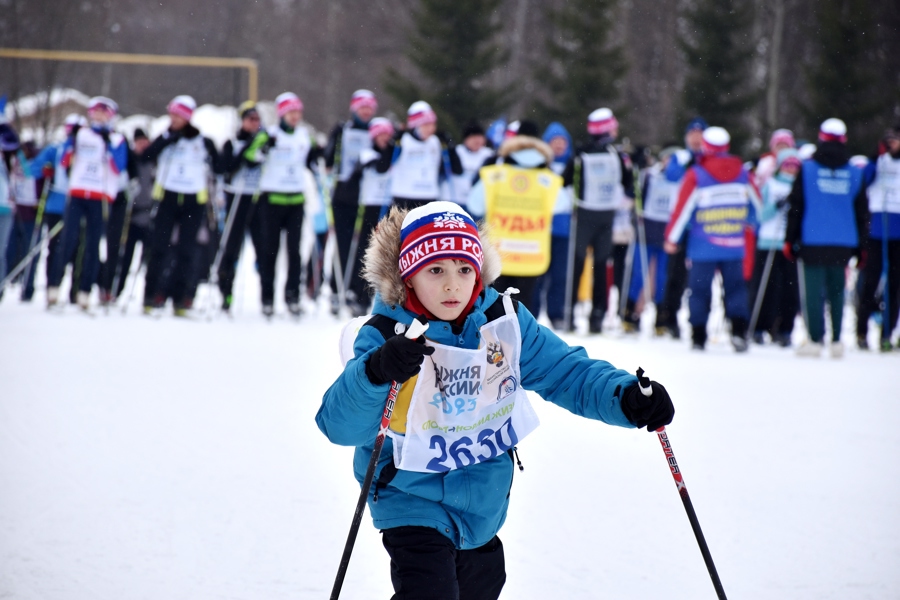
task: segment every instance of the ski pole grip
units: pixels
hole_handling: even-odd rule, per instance
[[[639,367],[637,370],[636,374],[638,381],[638,385],[640,390],[644,396],[648,397],[652,396],[653,393],[649,378],[645,377],[644,374],[645,373],[643,369]]]
[[[421,336],[428,329],[429,325],[426,318],[419,314],[408,328],[405,334],[406,338],[414,340]]]

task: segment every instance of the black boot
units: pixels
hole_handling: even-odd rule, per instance
[[[602,323],[605,315],[605,311],[595,309],[590,313],[589,320],[589,333],[594,334],[598,334],[602,332]]]
[[[692,327],[692,349],[700,351],[704,350],[707,339],[706,325]]]

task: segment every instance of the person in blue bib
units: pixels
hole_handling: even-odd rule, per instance
[[[846,145],[847,135],[846,125],[840,119],[829,118],[820,125],[819,145],[811,159],[805,161],[788,197],[789,211],[783,252],[788,259],[798,261],[801,295],[809,340],[796,350],[800,356],[819,356],[823,350],[825,333],[824,308],[826,300],[830,305],[832,337],[829,349],[832,357],[839,358],[843,355],[843,346],[840,340],[844,302],[845,268],[851,257],[856,256],[860,264],[865,262],[864,250],[868,234],[868,200],[862,169],[850,164],[850,153]]]
[[[583,348],[570,346],[537,321],[524,305],[490,287],[500,272],[499,256],[467,212],[452,202],[436,201],[409,211],[394,207],[374,232],[364,260],[363,275],[376,291],[372,317],[359,317],[355,336],[344,347],[345,369],[325,394],[315,422],[332,443],[355,447],[354,468],[356,479],[363,482],[392,382],[402,383],[367,503],[391,560],[391,577],[397,598],[423,597],[496,600],[506,580],[503,546],[497,534],[506,519],[517,447],[540,424],[525,389],[578,415],[623,427],[646,427],[650,432],[670,423],[675,411],[665,387],[651,381],[652,395],[643,396],[634,375],[588,356]],[[402,335],[417,316],[426,316],[429,326],[424,336],[412,340]]]

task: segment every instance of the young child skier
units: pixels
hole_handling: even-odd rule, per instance
[[[524,390],[530,390],[580,416],[624,427],[646,427],[650,432],[671,422],[675,410],[664,387],[651,381],[652,395],[643,396],[636,377],[603,361],[591,359],[583,348],[570,346],[536,321],[524,305],[490,287],[500,272],[500,256],[467,213],[456,204],[440,200],[408,211],[394,207],[374,232],[364,260],[364,277],[377,290],[372,317],[360,328],[353,346],[353,356],[325,395],[315,421],[331,442],[355,447],[354,468],[358,482],[364,478],[392,380],[402,383],[367,503],[391,560],[391,577],[397,598],[425,597],[496,600],[506,579],[502,544],[496,534],[506,519],[516,446],[540,423]],[[411,341],[402,334],[420,314],[428,319],[427,335]]]

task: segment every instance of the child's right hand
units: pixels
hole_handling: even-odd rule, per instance
[[[425,356],[429,356],[434,353],[434,347],[426,346],[424,336],[411,340],[402,335],[397,335],[387,340],[383,345],[370,356],[365,369],[367,376],[372,383],[379,385],[396,381],[402,383],[418,373]]]

